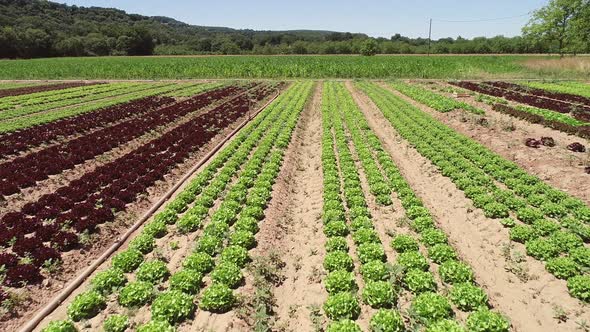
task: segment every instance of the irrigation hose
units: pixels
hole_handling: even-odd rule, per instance
[[[278,91],[270,100],[249,116],[201,159],[168,191],[130,228],[106,251],[100,256],[85,270],[67,285],[60,294],[51,301],[23,326],[20,328],[19,332],[31,332],[64,301],[90,276],[114,253],[130,238],[132,234],[142,226],[163,204],[167,202],[180,187],[202,166],[212,157],[234,136],[248,123],[267,107],[280,95],[280,91]]]

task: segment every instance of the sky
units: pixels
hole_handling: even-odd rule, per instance
[[[391,0],[364,1],[334,0],[297,0],[293,1],[271,0],[212,0],[205,1],[185,0],[54,0],[71,5],[119,8],[128,12],[150,16],[167,16],[189,24],[209,26],[220,26],[241,29],[268,30],[282,30],[305,29],[365,33],[371,36],[388,38],[397,33],[410,37],[428,37],[428,19],[433,18],[432,39],[461,36],[467,38],[482,36],[492,37],[497,35],[512,36],[520,35],[521,29],[528,21],[527,13],[546,5],[549,0]],[[479,22],[444,22],[447,21],[474,21]]]

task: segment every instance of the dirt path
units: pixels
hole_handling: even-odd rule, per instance
[[[321,106],[322,84],[318,81],[311,102],[302,114],[293,139],[287,151],[283,169],[275,186],[272,199],[267,210],[267,216],[257,236],[258,245],[251,256],[267,255],[271,252],[277,252],[285,265],[283,269],[284,282],[273,290],[276,301],[275,312],[276,328],[288,331],[314,331],[313,307],[322,305],[328,295],[322,285],[324,248],[325,237],[322,232],[321,212],[322,208],[323,182],[321,164],[321,145],[322,123]]]
[[[371,127],[382,141],[403,175],[439,223],[462,258],[473,267],[478,282],[489,294],[491,304],[510,318],[515,331],[578,331],[578,322],[590,320],[590,312],[568,294],[565,281],[556,279],[544,269],[543,264],[524,255],[523,247],[515,247],[509,250],[508,232],[497,221],[486,218],[481,211],[475,210],[470,202],[455,186],[449,179],[442,176],[433,165],[399,136],[381,112],[368,97],[356,90],[353,94],[356,102],[360,105]],[[554,317],[559,310],[565,310],[568,320],[561,323]]]
[[[488,126],[477,124],[482,117],[467,112],[457,111],[445,113],[438,112],[414,101],[396,91],[397,95],[428,113],[455,130],[477,141],[501,156],[516,163],[526,171],[537,176],[553,186],[581,199],[590,205],[590,176],[584,173],[584,167],[590,165],[590,151],[583,153],[577,153],[567,150],[566,146],[574,142],[579,142],[590,148],[590,141],[549,128],[512,117],[493,110],[491,106],[475,101],[475,97],[462,98],[461,100],[479,108],[485,110]],[[528,137],[538,139],[542,137],[553,137],[557,145],[553,147],[529,148],[524,143]]]

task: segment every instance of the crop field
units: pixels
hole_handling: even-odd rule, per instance
[[[102,57],[56,58],[21,60],[0,60],[0,79],[10,80],[43,79],[61,80],[66,79],[189,79],[277,79],[300,78],[318,79],[325,78],[361,78],[386,79],[399,78],[448,79],[546,78],[567,79],[587,79],[589,74],[584,63],[588,57],[581,56],[570,61],[574,64],[580,62],[580,66],[560,67],[560,57],[544,56],[504,56],[482,55],[459,56],[455,55],[433,56],[379,56],[375,57],[345,56],[324,56],[311,55],[307,56],[183,56],[135,57]]]
[[[493,332],[516,331],[586,331],[590,329],[590,84],[582,82],[508,80],[500,67],[515,65],[504,59],[481,80],[459,73],[454,80],[306,80],[108,81],[127,61],[169,61],[165,58],[111,58],[113,67],[94,67],[96,80],[1,83],[0,93],[0,331],[68,332],[73,331],[362,331]],[[261,78],[267,74],[229,64],[239,58],[219,57],[228,70],[217,76]],[[82,59],[16,60],[15,72],[50,61],[57,66]],[[307,68],[292,66],[297,72],[285,73],[269,64],[270,77],[305,77]],[[207,67],[195,69],[200,58],[186,58],[185,74],[209,75]],[[322,67],[317,56],[320,76],[338,75],[340,68]],[[240,59],[259,67],[265,57]],[[483,57],[465,62],[469,67],[494,58]],[[123,76],[133,77],[133,64]],[[439,57],[436,61],[453,61],[452,57]],[[382,75],[369,69],[366,76]],[[40,71],[44,79],[53,74]]]

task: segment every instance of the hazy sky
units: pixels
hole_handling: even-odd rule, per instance
[[[219,26],[260,30],[275,30],[308,29],[360,32],[373,36],[389,37],[396,33],[412,37],[428,37],[428,18],[433,18],[433,38],[456,37],[460,35],[467,38],[499,35],[512,36],[520,34],[522,26],[528,21],[528,17],[514,17],[525,14],[546,4],[549,0],[412,0],[367,1],[331,0],[262,1],[214,0],[203,1],[179,0],[158,1],[154,0],[55,0],[61,2],[83,6],[115,7],[129,12],[151,16],[167,16],[193,25]],[[509,18],[500,20],[473,22],[442,22],[442,20],[460,21],[496,19]]]

